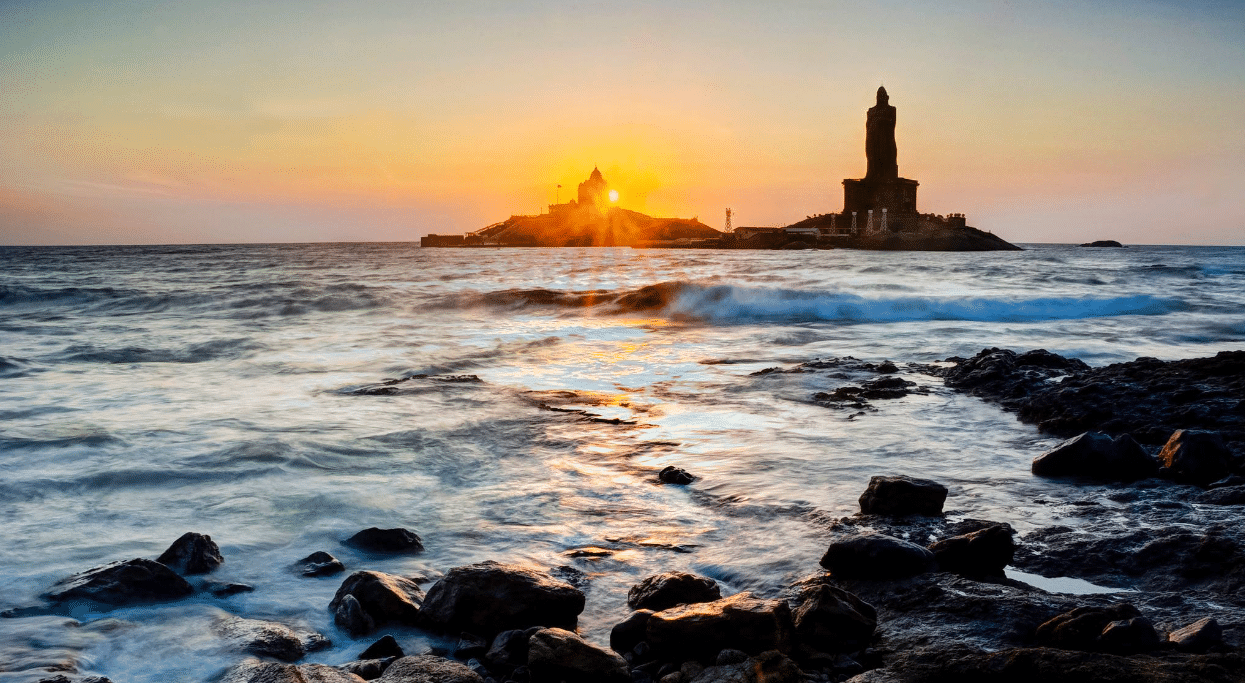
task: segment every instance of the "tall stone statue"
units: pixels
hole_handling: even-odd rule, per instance
[[[878,87],[876,105],[868,110],[866,128],[866,147],[867,167],[866,180],[886,180],[898,178],[897,159],[897,149],[895,140],[896,108],[889,104],[889,97],[884,87]]]

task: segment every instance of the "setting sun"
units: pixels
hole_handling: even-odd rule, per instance
[[[611,202],[617,202],[619,198],[619,194],[617,190],[609,190],[609,198]]]

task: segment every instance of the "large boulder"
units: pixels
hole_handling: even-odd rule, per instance
[[[261,661],[250,659],[230,668],[219,681],[219,683],[364,683],[363,678],[335,667],[318,664],[295,665]]]
[[[1104,433],[1086,432],[1063,442],[1032,460],[1031,470],[1034,475],[1047,477],[1080,476],[1105,481],[1133,481],[1154,476],[1158,473],[1158,463],[1128,434],[1121,435],[1113,439]]]
[[[156,561],[183,575],[201,574],[210,572],[222,564],[224,560],[217,545],[208,535],[188,531],[178,539],[158,557]]]
[[[1038,645],[1063,649],[1087,651],[1103,651],[1100,639],[1103,633],[1112,622],[1123,622],[1140,616],[1139,612],[1133,605],[1122,603],[1105,607],[1080,607],[1059,615],[1040,625],[1036,630],[1035,637]]]
[[[832,541],[819,564],[838,578],[888,579],[908,577],[932,571],[935,566],[934,556],[929,550],[913,543],[875,532],[864,532],[844,536]]]
[[[357,533],[345,541],[346,545],[373,553],[394,554],[415,553],[422,552],[424,548],[421,538],[416,534],[404,528],[383,529],[372,527]]]
[[[403,657],[405,653],[392,634],[387,634],[374,642],[355,658],[359,660],[364,660],[383,659],[391,657]]]
[[[195,590],[186,580],[163,564],[149,559],[138,558],[130,560],[115,562],[90,569],[63,579],[54,585],[43,597],[58,603],[83,600],[117,606],[135,603],[173,600],[192,594]]]
[[[795,662],[778,651],[771,650],[732,664],[720,664],[706,668],[697,675],[690,679],[689,683],[802,683],[805,679],[803,673]]]
[[[874,607],[848,591],[825,583],[810,586],[801,593],[799,606],[793,612],[794,627],[801,643],[820,652],[852,651],[860,649],[872,639],[877,625],[877,613]]]
[[[682,572],[665,572],[665,573],[649,576],[629,590],[627,604],[632,610],[645,609],[659,611],[682,604],[714,601],[721,598],[721,590],[713,579]]]
[[[430,588],[422,608],[424,622],[435,628],[452,632],[464,631],[490,636],[504,630],[540,626],[573,628],[585,604],[585,595],[576,588],[545,573],[524,567],[487,561],[481,563],[454,568]]]
[[[483,678],[464,664],[433,655],[420,655],[397,659],[386,668],[383,675],[376,680],[380,683],[483,683]]]
[[[630,683],[631,677],[626,660],[614,652],[600,648],[585,641],[574,633],[560,628],[548,628],[537,631],[528,640],[528,666],[534,679],[538,681],[563,681],[567,683]]]
[[[342,604],[350,596],[357,600],[362,611],[376,624],[391,622],[413,625],[417,622],[424,593],[415,582],[399,576],[373,571],[356,571],[345,579],[328,607],[338,616],[351,606]]]
[[[1013,537],[1014,531],[1008,524],[997,524],[969,533],[940,540],[927,547],[933,553],[941,571],[952,572],[967,576],[1003,576],[1005,567],[1012,562],[1016,547]]]
[[[931,480],[914,478],[905,476],[873,476],[859,500],[862,513],[894,516],[911,515],[940,516],[948,493],[948,488]]]
[[[690,658],[711,657],[724,648],[737,649],[752,654],[770,650],[789,651],[792,646],[793,623],[790,608],[784,600],[761,600],[747,592],[710,602],[682,605],[654,613],[648,618],[646,639],[658,656]]]
[[[1201,486],[1206,486],[1227,476],[1230,472],[1231,456],[1219,434],[1215,432],[1192,430],[1177,430],[1172,435],[1162,449],[1158,457],[1160,464],[1167,469],[1176,480]]]

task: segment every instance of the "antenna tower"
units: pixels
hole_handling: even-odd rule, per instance
[[[724,233],[733,233],[732,222],[732,210],[729,208],[725,208],[725,214]]]

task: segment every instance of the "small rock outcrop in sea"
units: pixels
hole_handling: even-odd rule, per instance
[[[1084,247],[1107,248],[1122,248],[1124,245],[1117,241],[1113,240],[1099,240],[1080,244],[1079,246]]]
[[[335,667],[319,664],[306,664],[302,665],[282,664],[251,659],[242,662],[229,669],[218,683],[362,683],[364,679]]]
[[[422,541],[418,535],[404,528],[383,529],[372,527],[357,533],[345,541],[346,545],[374,553],[393,554],[416,553],[422,552],[424,548]]]
[[[389,622],[413,625],[417,624],[421,605],[425,598],[423,591],[411,580],[395,575],[372,571],[356,571],[345,579],[328,607],[334,614],[336,622],[354,636],[369,632],[373,626]]]
[[[463,631],[490,636],[501,631],[532,626],[563,627],[573,628],[585,605],[585,596],[580,590],[543,572],[520,566],[487,561],[481,563],[453,568],[430,588],[422,606],[423,623],[444,631],[456,632]]]
[[[864,532],[842,536],[832,541],[820,561],[820,565],[836,577],[885,579],[911,576],[931,571],[935,568],[934,554],[925,548],[910,542],[875,532]]]
[[[207,535],[192,532],[187,532],[177,540],[155,560],[183,575],[191,575],[208,573],[220,566],[224,560],[216,543]]]
[[[627,661],[614,652],[600,648],[585,641],[573,632],[558,628],[539,629],[528,641],[528,666],[535,681],[564,681],[568,683],[628,683],[632,680]]]
[[[376,641],[359,654],[356,659],[360,660],[381,659],[392,657],[401,657],[405,655],[403,650],[392,635],[387,634]]]
[[[942,539],[930,545],[928,549],[932,552],[940,570],[968,576],[1003,576],[1005,567],[1012,562],[1016,547],[1013,537],[1015,532],[1009,525],[997,524],[970,533]]]
[[[628,591],[627,605],[634,610],[646,609],[654,611],[659,611],[683,604],[709,602],[721,598],[721,590],[713,579],[682,572],[667,572],[647,577]]]
[[[1232,458],[1221,437],[1217,432],[1180,429],[1174,432],[1158,455],[1159,462],[1176,480],[1203,486],[1207,486],[1216,481],[1228,476],[1232,463]]]
[[[400,658],[389,665],[382,676],[376,680],[380,683],[485,683],[480,675],[464,664],[433,655],[419,655]]]
[[[742,593],[710,602],[684,605],[653,613],[647,620],[646,641],[659,656],[678,656],[684,659],[711,657],[724,648],[737,649],[752,654],[770,650],[789,651],[793,644],[793,625],[791,611],[786,601],[759,599],[748,593]]]
[[[304,576],[309,577],[329,576],[338,574],[346,570],[343,563],[328,552],[318,551],[296,562],[295,568]]]
[[[682,468],[671,465],[664,468],[659,472],[658,478],[662,483],[678,485],[687,485],[692,483],[695,479],[695,477]]]
[[[915,515],[940,516],[949,490],[935,481],[904,476],[875,476],[870,479],[868,487],[858,500],[863,514],[894,515]]]
[[[192,594],[195,590],[185,579],[161,563],[143,558],[115,562],[90,569],[63,579],[53,586],[44,596],[53,602],[60,603],[83,600],[116,606],[145,602],[174,600]]]
[[[1079,476],[1106,481],[1120,481],[1129,482],[1156,476],[1159,470],[1158,462],[1151,456],[1127,433],[1114,438],[1098,432],[1088,432],[1063,442],[1035,458],[1031,466],[1032,473],[1039,476],[1055,477],[1062,476]]]

